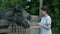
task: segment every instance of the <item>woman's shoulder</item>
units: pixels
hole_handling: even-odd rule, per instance
[[[52,19],[50,18],[52,17],[48,16],[45,18],[49,18]]]

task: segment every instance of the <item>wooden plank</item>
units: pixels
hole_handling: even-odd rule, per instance
[[[0,33],[5,33],[13,31],[10,29],[0,29]]]
[[[23,33],[23,32],[27,33],[26,30],[29,31],[31,29],[25,29],[19,26],[18,26],[14,28],[13,27],[13,32],[17,34],[19,30],[19,34],[20,32]],[[0,29],[0,33],[5,33],[12,32],[12,29]],[[33,29],[40,28],[40,26],[32,26]]]
[[[12,30],[12,28],[8,29],[10,28],[6,29],[0,29],[0,33],[4,33],[13,32],[11,31],[15,32],[16,31],[17,32],[20,28],[20,26],[18,26],[14,27]],[[23,29],[22,31],[24,31]],[[20,31],[21,31],[21,30],[20,29]]]

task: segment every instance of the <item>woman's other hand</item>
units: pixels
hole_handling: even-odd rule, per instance
[[[37,23],[37,26],[41,26],[42,24],[41,23]]]

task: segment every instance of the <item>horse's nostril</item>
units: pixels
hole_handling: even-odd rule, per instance
[[[30,27],[30,24],[29,24],[26,22],[21,25],[26,29]]]
[[[31,16],[29,14],[27,17],[28,20],[31,20]]]

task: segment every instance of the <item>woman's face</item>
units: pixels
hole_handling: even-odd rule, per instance
[[[41,10],[41,15],[44,16],[45,16],[46,12],[46,11]]]

